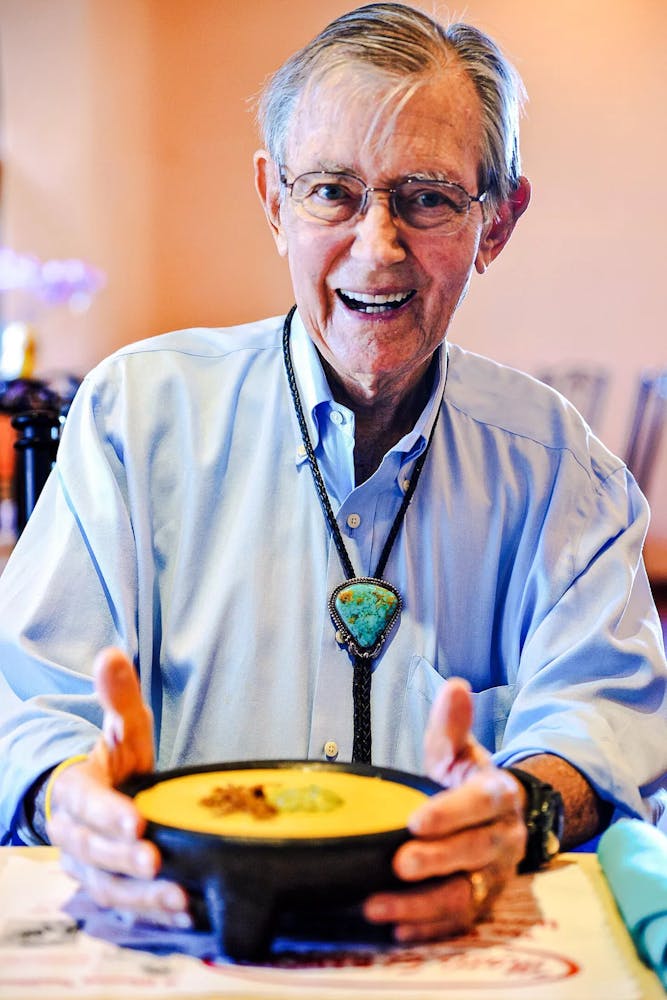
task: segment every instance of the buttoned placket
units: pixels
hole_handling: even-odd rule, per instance
[[[336,512],[337,521],[356,575],[363,576],[373,574],[390,527],[401,503],[405,483],[417,455],[407,458],[399,453],[393,452],[386,456],[381,466],[368,481],[352,489]],[[322,626],[321,651],[315,684],[309,756],[325,760],[351,760],[353,739],[352,663],[347,651],[339,646],[335,638],[335,629],[327,614]],[[344,579],[344,574],[335,545],[330,538],[327,572],[327,597]]]
[[[388,454],[369,481],[358,487],[354,486],[354,414],[325,396],[316,374],[313,382],[306,383],[302,397],[311,440],[339,527],[356,573],[362,575],[374,572],[383,546],[406,489],[414,462],[426,442],[412,433]],[[353,738],[352,664],[348,653],[337,644],[328,612],[323,615],[318,662],[313,664],[313,698],[308,754],[311,758],[325,760],[351,760]],[[344,578],[340,559],[333,541],[329,536],[325,601]],[[306,357],[313,349],[304,337],[297,317],[294,342],[295,356],[302,350],[301,361],[307,364]],[[299,441],[296,459],[298,464],[308,464],[305,449]],[[322,513],[322,530],[329,533]],[[317,502],[313,483],[313,499]]]

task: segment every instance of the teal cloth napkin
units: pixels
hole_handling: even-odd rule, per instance
[[[597,851],[600,864],[612,891],[622,917],[632,937],[640,957],[655,970],[663,985],[667,990],[667,836],[648,823],[629,818],[613,824],[600,838]]]

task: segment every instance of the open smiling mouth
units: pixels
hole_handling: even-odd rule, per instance
[[[337,294],[344,304],[352,310],[369,314],[376,314],[387,313],[397,309],[406,304],[417,292],[413,289],[406,293],[373,294],[337,289]]]

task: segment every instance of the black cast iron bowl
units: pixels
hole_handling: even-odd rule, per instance
[[[357,904],[373,891],[395,888],[401,884],[390,867],[394,853],[411,835],[406,827],[370,834],[323,838],[247,838],[204,833],[149,821],[145,836],[159,847],[163,861],[160,876],[180,882],[192,897],[195,914],[202,905],[222,953],[236,960],[258,960],[266,955],[274,935],[279,912],[307,905],[312,910]],[[195,773],[256,768],[295,768],[327,772],[334,770],[401,783],[431,795],[441,790],[441,786],[426,777],[370,765],[291,760],[234,762],[190,767],[137,776],[125,783],[122,790],[131,797],[159,782]]]

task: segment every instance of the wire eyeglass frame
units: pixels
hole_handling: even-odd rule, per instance
[[[369,186],[363,179],[352,173],[320,170],[304,172],[288,182],[286,165],[279,164],[280,182],[305,217],[325,225],[341,225],[355,220],[366,213],[369,203],[369,195],[379,193],[388,195],[391,214],[412,229],[438,231],[443,235],[453,235],[459,231],[469,216],[471,206],[476,202],[483,206],[488,194],[487,190],[478,195],[471,195],[462,185],[445,180],[407,176],[390,187]],[[317,203],[314,198],[318,191],[328,186],[347,188],[348,202]],[[439,216],[436,210],[428,219],[429,206],[418,204],[417,197],[425,194],[443,198],[441,202],[431,205],[431,209],[441,210]],[[423,218],[418,214],[420,210],[428,214]],[[452,196],[448,203],[447,195]]]

